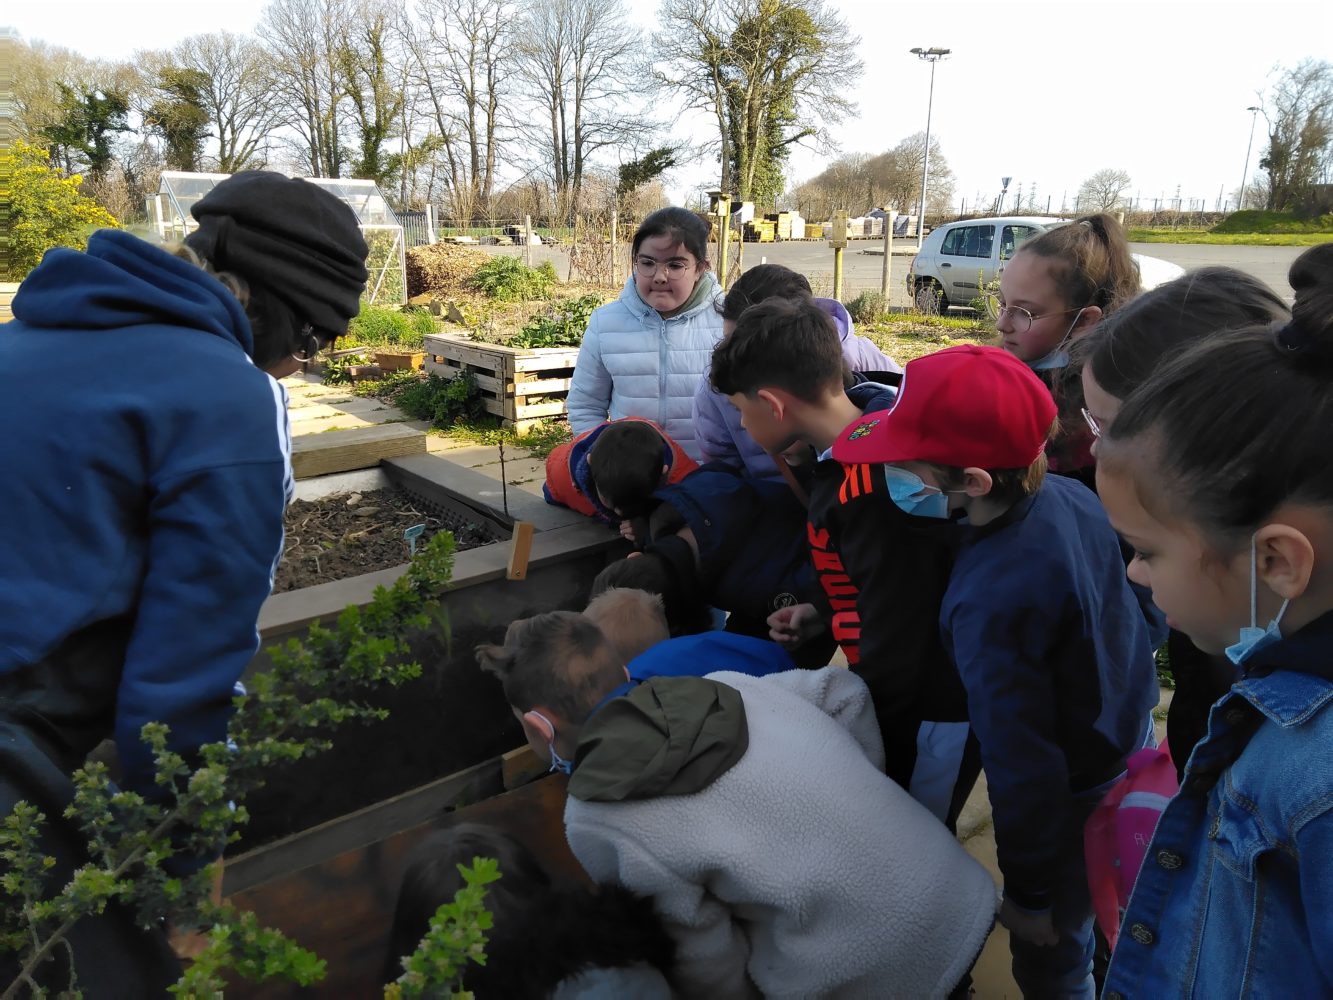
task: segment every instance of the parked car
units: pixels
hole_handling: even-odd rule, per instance
[[[918,308],[924,312],[944,312],[952,306],[969,307],[1002,272],[1006,263],[1024,241],[1050,229],[1067,224],[1072,220],[1041,217],[995,217],[968,220],[945,224],[929,232],[906,275],[908,288]],[[1181,267],[1159,258],[1134,253],[1145,291],[1185,273]]]

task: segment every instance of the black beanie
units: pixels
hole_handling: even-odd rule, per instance
[[[184,239],[188,246],[210,262],[215,270],[232,272],[286,304],[296,322],[333,334],[345,334],[349,320],[357,314],[368,275],[365,262],[368,251],[355,213],[348,205],[317,185],[269,171],[242,172],[224,180],[190,208],[200,227]]]

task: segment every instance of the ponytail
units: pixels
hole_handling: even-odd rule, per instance
[[[1098,458],[1104,470],[1129,470],[1146,505],[1198,525],[1219,550],[1235,550],[1283,503],[1333,506],[1333,464],[1328,461],[1327,429],[1333,426],[1333,243],[1307,250],[1293,265],[1289,277],[1297,296],[1290,323],[1253,326],[1202,340],[1163,366],[1131,394],[1103,435]]]
[[[1106,316],[1138,295],[1141,289],[1138,268],[1130,252],[1125,230],[1115,218],[1104,212],[1079,218],[1072,223],[1049,230],[1023,244],[1017,252],[1034,254],[1048,260],[1058,289],[1067,306],[1073,310],[1096,304]]]

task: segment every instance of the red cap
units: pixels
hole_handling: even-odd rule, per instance
[[[1043,451],[1057,411],[1049,390],[1021,360],[998,348],[963,345],[923,356],[907,364],[895,405],[888,412],[868,413],[845,428],[833,448],[833,458],[847,464],[919,461],[956,467],[977,467],[985,469],[1016,469],[1029,467]]]

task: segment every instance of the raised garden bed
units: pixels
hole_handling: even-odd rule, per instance
[[[273,593],[281,593],[401,565],[410,557],[411,543],[404,534],[420,525],[422,530],[415,540],[420,546],[444,528],[454,533],[457,552],[497,541],[499,537],[491,526],[479,523],[479,518],[412,496],[395,486],[367,492],[338,493],[316,500],[295,500],[286,512],[284,552],[274,582]]]
[[[567,396],[578,354],[578,348],[518,348],[476,341],[449,333],[425,336],[425,369],[448,379],[470,372],[481,392],[485,409],[522,433],[541,420],[566,414]]]
[[[523,736],[494,679],[478,670],[472,651],[477,644],[499,640],[511,620],[550,610],[582,608],[595,575],[625,547],[613,532],[526,495],[511,497],[514,513],[538,523],[525,580],[507,580],[509,544],[482,544],[457,554],[451,589],[443,600],[448,625],[410,637],[414,657],[423,667],[423,676],[398,688],[375,691],[369,700],[391,712],[385,723],[339,730],[331,752],[284,767],[246,804],[253,818],[234,853],[254,849],[465,771],[523,744]],[[500,484],[438,456],[422,455],[389,461],[381,468],[415,511],[440,510],[442,520],[452,517],[474,525],[483,537],[507,539],[513,520],[489,505],[499,501]],[[311,623],[336,617],[347,605],[368,603],[376,586],[389,584],[407,569],[405,564],[272,595],[261,612],[260,628],[266,648],[304,633]],[[249,671],[266,670],[267,653],[260,651]]]

